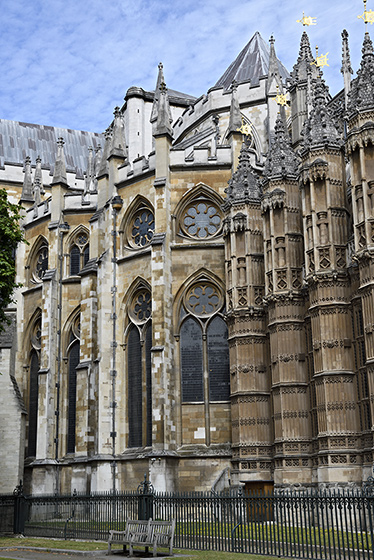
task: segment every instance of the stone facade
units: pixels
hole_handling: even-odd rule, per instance
[[[31,493],[135,489],[146,471],[157,490],[171,491],[203,490],[241,485],[258,489],[292,485],[361,484],[370,473],[373,461],[374,361],[374,97],[372,89],[373,46],[366,32],[359,76],[351,82],[347,32],[343,33],[344,90],[332,100],[320,70],[314,65],[307,33],[302,34],[299,58],[290,76],[276,57],[273,37],[268,50],[258,32],[213,88],[197,100],[166,88],[161,64],[154,94],[133,86],[127,93],[124,106],[115,110],[114,118],[105,135],[75,136],[57,140],[54,162],[49,160],[40,143],[25,161],[5,161],[0,171],[0,186],[5,187],[12,201],[21,201],[24,208],[23,226],[28,243],[17,252],[17,279],[23,286],[16,295],[16,330],[1,341],[1,491],[11,490],[24,475],[26,490]],[[86,158],[86,174],[77,172],[83,153]],[[287,95],[288,105],[277,105],[279,94]]]

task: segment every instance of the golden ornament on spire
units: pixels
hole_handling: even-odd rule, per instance
[[[295,21],[301,23],[304,26],[316,25],[316,17],[305,16],[303,11],[303,15],[302,19],[298,20]]]
[[[367,0],[364,0],[364,11],[362,15],[357,16],[359,20],[360,19],[363,19],[364,22],[367,27],[367,23],[373,24],[374,22],[374,12],[371,10],[366,11],[366,6]]]
[[[279,87],[277,84],[277,94],[275,98],[276,101],[278,105],[284,106],[287,105],[287,101],[286,96],[285,94],[279,93]]]
[[[244,121],[243,117],[242,119],[242,123],[241,127],[236,130],[240,132],[245,136],[250,136],[252,133],[252,126]]]
[[[318,55],[318,46],[316,46],[316,56],[315,60],[310,64],[314,65],[319,68],[323,68],[325,66],[329,66],[328,61],[327,55],[329,54],[328,52],[324,55]]]

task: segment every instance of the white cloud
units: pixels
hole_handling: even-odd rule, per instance
[[[147,89],[154,89],[158,62],[163,61],[167,85],[171,88],[198,96],[212,86],[257,30],[266,41],[273,33],[278,56],[290,71],[297,58],[303,27],[295,21],[302,16],[303,9],[309,15],[317,17],[317,25],[307,29],[313,48],[318,44],[320,54],[329,53],[329,66],[324,73],[333,95],[342,87],[341,64],[341,32],[345,27],[349,32],[353,68],[358,70],[365,25],[356,16],[363,11],[362,5],[357,5],[311,0],[304,5],[289,1],[270,0],[266,2],[237,0],[175,1],[139,0],[135,2],[127,0],[87,0],[81,3],[74,0],[19,0],[15,3],[8,0],[2,7],[2,34],[0,38],[0,63],[3,70],[3,78],[0,90],[0,117],[72,128],[102,131],[111,120],[113,106],[121,104],[128,88],[134,84]]]

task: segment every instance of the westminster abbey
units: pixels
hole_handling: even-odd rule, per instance
[[[18,291],[8,313],[12,323],[0,337],[0,492],[11,492],[22,478],[27,493],[85,492],[135,489],[146,472],[157,491],[173,491],[300,486],[360,485],[371,474],[374,452],[374,55],[370,34],[364,33],[361,64],[354,77],[351,70],[348,33],[342,32],[342,91],[332,98],[320,67],[315,63],[306,31],[302,34],[298,58],[290,74],[277,58],[273,36],[268,45],[257,32],[213,87],[198,99],[168,88],[161,63],[154,92],[131,86],[104,135],[0,119],[0,187],[7,189],[9,199],[22,205],[22,224],[28,244],[20,244],[16,254]]]

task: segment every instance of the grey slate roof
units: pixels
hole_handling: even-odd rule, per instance
[[[256,32],[234,61],[230,65],[215,85],[215,87],[223,87],[227,89],[235,79],[238,83],[250,80],[252,84],[257,84],[261,76],[268,75],[270,50],[267,44],[261,36],[259,32]],[[279,72],[282,80],[289,78],[289,73],[278,58]]]
[[[4,163],[23,164],[26,156],[30,156],[32,165],[35,165],[36,157],[41,156],[42,166],[53,169],[57,152],[57,138],[62,137],[65,142],[64,151],[67,171],[75,171],[78,177],[82,177],[87,167],[88,151],[88,146],[96,147],[104,144],[103,134],[33,124],[0,119],[0,166],[4,166]]]

